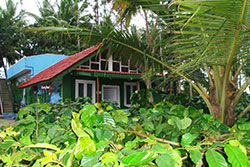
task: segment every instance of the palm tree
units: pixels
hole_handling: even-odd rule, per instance
[[[154,21],[149,21],[149,15],[148,10],[143,7],[154,3],[148,1],[136,0],[109,0],[109,2],[112,1],[113,9],[117,11],[120,16],[120,23],[122,26],[125,21],[125,25],[127,28],[130,24],[132,17],[136,16],[138,13],[142,12],[144,17],[145,25],[145,31],[141,34],[139,35],[144,36],[145,36],[146,46],[150,51],[152,55],[155,54],[157,49],[155,43],[156,45],[157,40],[159,41],[160,34],[158,33],[157,28],[159,28],[158,19],[151,19]],[[145,65],[145,70],[144,68],[145,74],[143,78],[143,79],[145,83],[148,90],[152,89],[152,79],[151,79],[155,72],[154,69],[148,59],[144,59]],[[152,92],[150,92],[150,97],[149,101],[153,103],[153,99]]]
[[[5,9],[0,7],[0,58],[0,66],[4,68],[4,71],[7,78],[6,69],[6,64],[4,63],[4,59],[5,57],[10,64],[14,63],[16,59],[19,59],[22,55],[20,50],[21,32],[19,28],[20,27],[24,25],[23,16],[23,10],[19,13],[16,12],[16,6],[17,6],[12,0],[8,0],[7,2],[6,0],[6,7]]]
[[[246,64],[250,61],[249,57],[250,17],[250,0],[220,0],[222,1],[212,0],[195,1],[187,0],[177,0],[172,3],[164,3],[160,1],[146,1],[155,3],[143,6],[143,8],[150,10],[155,13],[162,22],[163,34],[161,44],[163,50],[161,54],[153,54],[151,49],[135,34],[123,31],[115,30],[111,31],[103,28],[95,32],[84,29],[56,29],[57,32],[63,32],[72,33],[77,31],[90,39],[95,40],[94,36],[99,38],[98,43],[103,36],[103,42],[117,51],[126,49],[127,56],[136,53],[135,60],[141,59],[143,64],[145,56],[155,65],[160,66],[162,70],[167,70],[174,74],[183,78],[190,83],[203,99],[208,107],[210,113],[215,119],[219,118],[221,122],[231,125],[235,122],[237,118],[241,118],[250,108],[250,105],[243,110],[242,113],[236,117],[235,108],[240,98],[250,83],[250,78],[245,75]],[[195,78],[193,74],[197,69],[206,74],[206,78]],[[241,75],[244,75],[245,82],[241,84],[237,83]],[[200,81],[207,80],[208,87]],[[52,28],[43,30],[56,32]]]
[[[249,36],[250,12],[249,14],[250,1],[246,0],[232,1],[234,0],[208,1],[187,1],[189,0],[181,1],[177,0],[176,4],[179,10],[173,14],[175,15],[173,24],[180,27],[180,31],[175,31],[176,37],[173,42],[170,53],[176,55],[181,61],[170,68],[176,68],[175,72],[183,74],[186,70],[195,69],[202,69],[207,74],[209,82],[209,89],[207,90],[197,81],[192,82],[196,89],[205,101],[212,115],[216,118],[220,118],[221,121],[231,125],[235,122],[236,116],[234,110],[240,98],[244,91],[250,83],[250,79],[246,76],[246,82],[240,86],[238,83],[239,75],[245,65],[246,62],[249,62]],[[250,106],[248,106],[238,117],[240,118],[245,112],[249,110]],[[185,74],[186,77],[191,80],[192,78]]]
[[[46,26],[55,27],[69,27],[73,26],[78,27],[91,27],[92,25],[90,22],[90,15],[83,15],[84,10],[88,7],[88,3],[86,1],[74,0],[62,0],[52,5],[49,0],[43,0],[39,6],[40,16],[30,13],[29,14],[35,18],[35,23],[28,27],[48,27]],[[85,47],[85,46],[81,44],[81,39],[78,34],[70,35],[69,34],[50,36],[43,35],[43,36],[27,31],[25,34],[28,42],[23,45],[25,46],[23,49],[25,54],[28,55],[40,54],[45,52],[49,52],[63,54],[73,54],[79,51]]]

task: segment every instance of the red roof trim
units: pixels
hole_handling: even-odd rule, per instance
[[[62,60],[50,67],[46,69],[39,73],[31,79],[30,80],[23,83],[18,86],[20,88],[29,86],[35,84],[40,83],[38,82],[48,81],[53,78],[57,76],[61,73],[77,63],[83,59],[87,57],[93,53],[98,50],[101,45],[100,43],[99,45],[91,47],[80,52],[74,55],[72,55]]]

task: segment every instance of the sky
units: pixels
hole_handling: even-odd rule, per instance
[[[18,10],[21,10],[21,6],[22,6],[22,9],[26,11],[34,14],[39,15],[38,4],[40,3],[41,5],[42,1],[43,0],[13,0],[16,2],[23,5],[18,5],[19,6]],[[134,17],[131,21],[131,25],[135,25],[139,28],[144,27],[145,23],[143,18],[139,13],[138,15]],[[5,1],[7,0],[0,0],[0,6],[4,8],[5,8]],[[31,23],[34,22],[34,19],[30,17],[28,17],[27,20],[29,20]],[[54,4],[57,0],[50,0],[51,4]],[[94,11],[91,9],[89,9],[89,12]],[[22,3],[19,2],[21,1]],[[59,1],[61,0],[58,0]]]

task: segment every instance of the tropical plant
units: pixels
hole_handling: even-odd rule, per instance
[[[221,122],[225,122],[229,125],[233,124],[237,118],[241,118],[249,109],[250,105],[245,108],[237,117],[234,111],[238,101],[250,82],[249,76],[244,75],[245,83],[238,84],[240,74],[245,72],[246,62],[249,62],[249,56],[247,56],[249,51],[249,33],[248,28],[250,16],[249,11],[250,2],[246,0],[244,1],[191,1],[187,0],[183,1],[176,0],[169,4],[165,5],[158,1],[158,7],[152,3],[146,6],[158,15],[158,16],[169,28],[170,33],[175,34],[170,42],[168,41],[162,44],[166,46],[164,56],[156,55],[150,53],[144,54],[154,61],[160,64],[165,68],[187,80],[198,92],[205,102],[211,114],[216,118],[220,118]],[[209,84],[208,89],[204,88],[199,79],[195,79],[191,74],[195,69],[201,69],[208,76]],[[174,59],[170,60],[168,55],[174,55]],[[139,49],[134,46],[128,46],[134,50]],[[129,45],[126,43],[124,46]],[[222,5],[226,3],[228,5]]]
[[[3,67],[6,77],[6,67],[7,65],[4,60],[5,58],[10,64],[14,63],[16,59],[20,59],[22,57],[21,48],[21,39],[22,34],[19,28],[23,26],[25,23],[23,20],[23,15],[25,14],[21,10],[18,14],[17,11],[17,4],[16,4],[11,0],[7,0],[6,3],[5,8],[0,7],[0,58],[0,67]]]
[[[77,166],[88,167],[92,166],[109,167],[125,166],[164,167],[198,166],[221,167],[228,166],[229,164],[233,167],[246,167],[250,165],[249,157],[249,132],[250,128],[249,123],[242,119],[237,122],[231,129],[225,125],[221,124],[219,120],[215,121],[211,115],[201,113],[204,111],[189,107],[186,108],[181,105],[174,105],[168,102],[164,101],[157,104],[152,108],[140,108],[138,112],[141,114],[133,116],[129,113],[117,108],[113,107],[107,103],[103,104],[96,103],[93,105],[87,103],[81,103],[83,99],[77,101],[66,104],[57,104],[51,106],[47,104],[33,104],[22,109],[18,114],[19,121],[12,127],[6,126],[1,128],[0,135],[0,166],[31,166],[36,167],[45,166],[66,167]],[[77,105],[79,104],[84,107],[76,112],[70,109],[71,104]]]
[[[221,121],[231,125],[239,118],[241,118],[250,108],[250,104],[237,116],[235,112],[235,108],[240,98],[250,83],[250,78],[246,75],[247,65],[249,58],[248,54],[249,50],[249,33],[248,29],[249,21],[249,10],[250,2],[246,0],[236,1],[209,1],[191,1],[187,0],[181,1],[176,0],[171,2],[164,3],[160,1],[147,1],[147,4],[141,7],[153,11],[161,21],[161,36],[162,40],[156,43],[154,47],[156,51],[152,52],[152,48],[149,47],[142,37],[134,32],[122,31],[115,29],[111,32],[109,27],[98,27],[97,31],[78,28],[60,29],[62,28],[41,28],[36,30],[55,33],[77,33],[88,38],[88,42],[91,41],[95,44],[102,42],[106,46],[112,48],[118,56],[125,59],[133,54],[132,62],[139,67],[153,67],[146,71],[151,74],[154,71],[168,71],[168,75],[176,75],[188,81],[204,100],[210,113],[215,119],[220,118]],[[203,78],[196,77],[197,70],[203,73]],[[239,84],[239,79],[246,82]]]
[[[246,81],[246,82],[241,85],[238,84],[239,75],[243,71],[247,61],[249,61],[248,52],[248,44],[249,32],[247,28],[249,24],[250,15],[248,9],[250,5],[250,1],[176,1],[179,10],[174,14],[178,15],[172,23],[176,25],[180,25],[180,31],[175,31],[176,34],[181,33],[181,35],[177,35],[174,40],[172,50],[171,52],[177,55],[181,61],[174,66],[177,73],[182,73],[191,68],[196,69],[202,68],[208,76],[209,82],[209,90],[204,89],[198,81],[194,81],[195,87],[206,103],[211,114],[216,118],[220,118],[221,122],[225,122],[229,125],[232,125],[235,121],[237,117],[241,118],[244,113],[250,108],[250,105],[244,109],[240,115],[236,116],[234,110],[241,96],[249,84],[250,80],[248,76],[244,76]]]
[[[91,19],[91,14],[83,14],[87,9],[89,7],[89,3],[86,1],[82,1],[66,0],[58,1],[54,4],[47,0],[43,0],[41,4],[39,4],[39,16],[32,13],[26,12],[36,20],[33,24],[28,25],[28,27],[54,26],[65,27],[75,26],[78,27],[85,27],[92,28]],[[22,49],[24,54],[28,56],[33,55],[47,53],[55,53],[69,55],[75,54],[75,53],[80,51],[84,48],[88,46],[87,44],[82,44],[82,40],[78,34],[71,35],[67,34],[63,35],[48,36],[34,33],[30,31],[24,31],[24,35],[23,37],[27,41],[23,41],[23,45]]]
[[[163,13],[167,11],[171,11],[170,16],[158,16],[165,22],[175,27],[169,31],[174,34],[172,41],[164,44],[168,46],[165,50],[164,56],[162,57],[150,53],[145,55],[154,61],[160,64],[165,68],[173,73],[182,77],[191,84],[198,92],[205,102],[211,114],[216,118],[220,118],[221,122],[225,122],[229,125],[233,124],[237,118],[241,118],[249,109],[250,105],[245,108],[237,117],[235,114],[235,108],[241,96],[250,82],[249,77],[245,75],[245,83],[239,85],[238,81],[240,74],[245,72],[246,62],[249,62],[249,56],[247,56],[249,51],[249,46],[248,42],[249,36],[248,26],[250,17],[248,9],[250,2],[246,1],[187,1],[173,1],[175,4],[167,5],[159,5],[158,9],[155,5],[150,6],[155,13]],[[195,69],[201,69],[208,76],[209,84],[208,89],[204,88],[199,79],[195,79],[191,74]],[[138,49],[135,45],[128,46],[134,50]],[[168,55],[174,55],[174,59],[170,60]],[[125,43],[121,45],[126,46],[130,44]],[[142,54],[142,50],[138,51]],[[222,5],[226,3],[228,5]]]

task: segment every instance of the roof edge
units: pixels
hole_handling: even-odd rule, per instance
[[[18,84],[18,88],[24,88],[30,86],[35,85],[40,83],[49,82],[54,78],[57,77],[65,71],[69,69],[71,67],[75,65],[82,60],[88,57],[99,49],[102,44],[101,42],[100,44],[93,46],[82,51],[73,55],[69,56],[55,64],[44,70],[39,73],[31,79],[19,85]],[[66,60],[66,59],[79,54],[83,53],[83,52],[87,52],[86,55],[81,59],[79,61],[75,62],[74,63],[57,74],[48,78],[49,79],[41,79],[39,80],[39,76],[43,74],[52,69],[58,66],[61,62]],[[86,51],[90,50],[91,50],[91,51],[89,52]],[[34,81],[37,79],[38,81]],[[72,71],[75,69],[70,70]],[[93,49],[92,51],[91,49]]]

